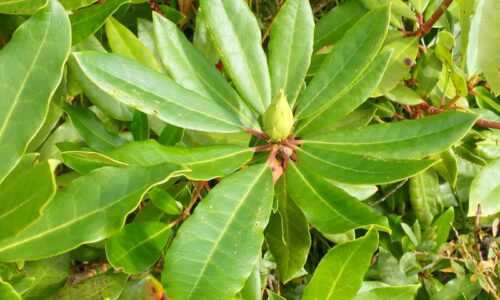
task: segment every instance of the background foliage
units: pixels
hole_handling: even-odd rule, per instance
[[[495,0],[284,0],[182,0],[160,1],[130,0],[0,0],[0,271],[0,299],[324,299],[499,299],[500,273],[498,242],[500,199],[500,3]]]

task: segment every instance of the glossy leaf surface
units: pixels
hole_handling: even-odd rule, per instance
[[[244,126],[258,130],[261,128],[252,113],[237,93],[222,76],[215,66],[210,64],[203,56],[188,40],[175,24],[155,13],[153,17],[154,25],[155,41],[158,48],[159,55],[165,68],[176,82],[183,87],[215,101],[220,105],[227,108],[233,115],[238,116]]]
[[[387,219],[373,211],[370,207],[351,196],[341,189],[321,176],[303,167],[301,163],[294,163],[289,165],[286,176],[287,182],[287,189],[295,203],[301,208],[309,222],[321,232],[325,234],[340,234],[361,227],[366,228],[372,225],[377,225],[379,229],[388,230],[388,226]]]
[[[70,48],[70,26],[68,18],[62,6],[56,0],[50,0],[48,4],[17,29],[9,43],[0,50],[0,88],[2,96],[0,103],[0,156],[2,160],[0,167],[0,183],[21,159],[30,141],[42,126],[46,117],[50,99],[54,93],[61,79],[64,64],[69,54]],[[18,53],[22,53],[21,58]]]
[[[271,102],[271,91],[268,67],[266,57],[261,46],[261,34],[256,19],[245,2],[240,0],[201,0],[200,4],[207,27],[213,37],[213,41],[219,53],[225,68],[242,97],[256,112],[262,114]]]
[[[232,297],[240,290],[251,273],[260,255],[260,251],[264,238],[263,231],[267,224],[272,204],[272,175],[268,166],[264,164],[249,167],[225,179],[212,190],[209,194],[197,207],[194,214],[182,225],[166,255],[162,280],[166,288],[167,296],[171,299],[209,298],[228,299]]]
[[[148,114],[153,115],[166,122],[177,126],[196,130],[212,132],[238,132],[242,130],[243,126],[238,118],[218,103],[181,87],[167,77],[156,72],[137,62],[115,55],[93,52],[73,53],[70,65],[73,71],[80,75],[80,84],[85,93],[91,94],[95,91],[105,94],[126,105]]]
[[[307,286],[303,296],[303,300],[316,299],[353,299],[360,288],[361,287],[364,275],[368,269],[373,254],[377,248],[378,242],[378,235],[376,231],[371,229],[365,236],[354,241],[341,244],[333,247],[321,261]]]
[[[469,200],[470,198],[468,216],[476,216],[479,204],[481,206],[479,215],[487,216],[490,215],[494,215],[500,212],[500,159],[496,159],[485,166],[473,181],[471,185],[470,195]]]
[[[278,94],[279,90],[283,89],[289,103],[293,106],[300,91],[308,68],[310,63],[312,53],[314,30],[314,21],[310,5],[307,0],[291,0],[285,2],[272,24],[272,30],[268,47],[269,49],[269,68],[271,83],[272,96],[273,98]]]
[[[162,250],[166,245],[170,232],[170,228],[165,224],[158,222],[140,222],[127,225],[106,241],[106,255],[113,267],[117,269],[123,269],[124,273],[132,274],[142,272],[146,270],[154,264],[160,256]]]
[[[179,170],[178,166],[170,164],[164,164],[151,167],[129,167],[125,168],[107,167],[96,170],[74,180],[64,189],[59,192],[51,203],[45,210],[41,218],[13,237],[0,241],[0,261],[12,261],[40,259],[56,255],[75,248],[81,244],[99,241],[113,234],[122,227],[126,216],[137,206],[143,195],[150,187],[166,180]],[[36,247],[36,252],[32,251]]]

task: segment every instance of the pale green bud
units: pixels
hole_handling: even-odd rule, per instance
[[[265,133],[270,137],[271,141],[277,142],[282,140],[288,137],[292,129],[294,123],[294,119],[292,110],[289,105],[285,94],[283,90],[280,90],[278,94],[266,111],[263,116],[263,128]]]

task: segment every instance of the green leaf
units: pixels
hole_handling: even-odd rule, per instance
[[[260,126],[252,113],[237,93],[223,77],[219,71],[205,59],[201,53],[193,46],[175,24],[157,14],[153,14],[153,18],[155,37],[155,41],[158,48],[159,55],[163,65],[170,75],[178,84],[187,89],[215,101],[220,105],[228,110],[232,115],[237,116],[241,123],[246,127],[260,130]]]
[[[64,255],[58,256],[44,260],[32,261],[26,263],[22,270],[28,277],[33,277],[35,280],[31,288],[27,292],[23,294],[23,299],[29,300],[30,299],[39,299],[48,297],[55,293],[59,289],[61,288],[68,279],[71,265],[70,255],[65,254]]]
[[[468,61],[468,65],[472,74],[477,69],[470,65],[476,63],[482,71],[495,94],[496,95],[500,94],[500,44],[496,41],[500,40],[500,31],[496,30],[500,25],[500,19],[496,16],[496,12],[500,10],[500,2],[493,0],[482,0],[479,4],[473,18],[471,32],[471,38],[469,42],[469,47],[476,47],[473,51],[469,50]]]
[[[72,44],[75,45],[84,40],[89,36],[95,33],[98,29],[102,27],[108,18],[117,11],[119,7],[126,3],[130,3],[130,0],[107,0],[101,3],[85,8],[77,10],[75,13],[70,15],[72,30]]]
[[[131,130],[135,141],[142,141],[150,139],[149,138],[149,123],[148,116],[145,114],[135,109],[133,117],[133,120],[131,124]]]
[[[458,165],[456,156],[451,147],[438,155],[441,161],[434,165],[433,167],[439,174],[441,176],[449,182],[451,186],[455,187],[456,183],[458,174]]]
[[[287,185],[283,177],[278,182],[275,191],[275,196],[278,201],[278,210],[272,214],[266,229],[266,240],[275,259],[278,267],[280,281],[285,283],[293,279],[298,272],[303,268],[309,253],[309,249],[311,245],[311,239],[307,220],[300,208],[292,200],[288,194]]]
[[[435,249],[437,249],[443,244],[447,241],[450,231],[452,228],[455,216],[453,207],[451,207],[442,214],[434,221],[432,225],[436,227],[436,236],[434,239],[436,243]]]
[[[385,93],[385,96],[390,100],[399,104],[404,105],[408,105],[412,106],[422,104],[423,100],[418,94],[418,93],[414,91],[405,85],[403,84],[399,84],[393,89]]]
[[[197,207],[195,213],[181,226],[170,248],[167,252],[162,279],[168,297],[172,299],[197,299],[201,298],[220,299],[230,299],[242,288],[259,258],[264,237],[263,231],[267,224],[272,204],[273,187],[271,169],[265,164],[247,167],[220,182]]]
[[[99,151],[109,151],[125,144],[125,140],[118,135],[107,131],[103,123],[99,119],[94,112],[87,108],[81,108],[69,105],[64,105],[63,110],[69,115],[72,125],[78,132],[84,141],[91,147]]]
[[[416,175],[409,180],[410,196],[410,201],[412,209],[420,224],[422,224],[424,228],[430,226],[435,216],[442,211],[442,204],[439,191],[439,179],[437,174],[434,170],[430,169]]]
[[[0,101],[0,156],[2,160],[0,167],[0,183],[20,160],[30,141],[36,134],[42,126],[46,117],[50,100],[60,82],[63,71],[63,66],[69,54],[70,48],[70,26],[68,18],[62,6],[56,0],[50,0],[46,6],[40,10],[18,28],[7,45],[0,50],[0,88],[2,95],[2,101]]]
[[[261,45],[261,33],[256,19],[245,1],[241,0],[201,0],[200,4],[207,27],[213,38],[213,41],[219,53],[225,69],[242,97],[256,112],[262,115],[271,101],[271,92],[269,74],[266,57]]]
[[[375,9],[367,14],[352,26],[342,39],[335,45],[335,49],[329,55],[305,91],[299,98],[297,103],[296,116],[299,119],[310,117],[326,109],[337,101],[355,87],[357,82],[364,74],[375,58],[381,46],[387,31],[389,16],[389,7],[385,6]]]
[[[420,160],[398,160],[380,159],[370,156],[360,154],[350,153],[311,147],[305,145],[297,150],[297,154],[301,164],[305,167],[318,173],[327,178],[344,183],[355,184],[377,184],[395,182],[412,176],[426,169],[435,163],[436,161],[428,159]]]
[[[132,165],[149,166],[167,162],[178,164],[186,167],[191,170],[184,175],[194,180],[207,180],[228,175],[233,172],[249,160],[253,154],[253,150],[247,146],[227,145],[200,146],[198,147],[182,147],[164,146],[159,144],[153,140],[148,141],[130,143],[109,153],[109,156],[119,161]]]
[[[429,2],[429,0],[410,0],[410,2],[417,12],[422,13],[424,12]]]
[[[149,192],[150,199],[153,204],[158,208],[164,212],[170,215],[179,215],[182,211],[182,206],[178,205],[174,197],[169,194],[169,193],[165,191],[160,188],[155,188]]]
[[[394,123],[380,124],[363,127],[356,129],[338,129],[332,132],[311,137],[304,137],[302,144],[311,147],[362,155],[379,159],[419,159],[445,150],[465,136],[478,117],[473,114],[455,111],[447,111],[435,116],[431,116],[416,120],[410,120]]]
[[[410,285],[392,286],[377,282],[364,282],[362,288],[354,298],[354,300],[382,300],[386,299],[397,300],[413,300],[417,292],[421,285]]]
[[[343,37],[347,32],[367,11],[359,1],[347,1],[340,5],[333,8],[316,23],[314,35],[314,52],[316,52],[320,49],[328,45],[333,45]]]
[[[261,280],[259,268],[260,264],[257,262],[254,269],[251,274],[246,281],[243,288],[239,291],[234,300],[238,299],[245,300],[261,300]]]
[[[116,18],[111,17],[107,21],[105,27],[109,45],[113,52],[122,56],[133,59],[154,70],[161,74],[162,71],[153,54],[130,30],[115,19]]]
[[[76,10],[80,8],[88,6],[96,2],[96,0],[60,0],[59,2],[63,5],[66,10]]]
[[[500,181],[498,180],[500,177],[500,159],[496,159],[487,164],[472,181],[469,198],[469,204],[468,217],[477,216],[475,215],[485,216],[494,215],[500,212]],[[477,211],[480,204],[480,212]]]
[[[131,274],[143,272],[153,265],[160,257],[161,253],[167,242],[170,232],[170,228],[165,224],[158,222],[140,222],[127,225],[107,240],[105,247],[106,251],[106,255],[111,265],[116,269],[122,269],[126,273]]]
[[[76,150],[71,150],[69,151],[65,151],[61,153],[61,157],[65,165],[78,172],[83,174],[102,167],[109,166],[127,166],[127,164],[121,162],[113,159],[109,157],[97,152],[93,152]]]
[[[424,97],[430,94],[438,82],[441,73],[442,65],[441,61],[439,60],[434,52],[427,51],[423,53],[422,58],[418,60],[416,66],[417,74],[417,78],[419,85],[419,94]]]
[[[466,299],[473,299],[480,294],[481,290],[481,286],[479,280],[472,281],[469,275],[463,279],[456,278],[449,281],[436,293],[431,296],[430,300],[454,300],[463,297]]]
[[[13,0],[9,1],[4,1],[0,2],[0,13],[5,14],[19,14],[23,15],[28,14],[32,14],[35,12],[47,3],[47,0]]]
[[[174,175],[179,170],[178,166],[170,164],[162,164],[151,167],[129,167],[125,168],[107,167],[93,171],[74,180],[66,187],[58,192],[54,199],[39,219],[13,237],[0,241],[0,261],[12,262],[22,260],[32,260],[45,258],[65,252],[85,243],[97,242],[110,236],[122,227],[127,215],[134,210],[147,190],[152,186],[165,181]]]
[[[383,95],[390,91],[399,84],[406,75],[409,74],[410,69],[414,62],[418,53],[418,37],[404,37],[400,31],[389,31],[382,47],[381,52],[393,50],[391,58],[383,77],[378,86],[372,93],[372,97]]]
[[[363,278],[370,264],[372,256],[378,245],[378,235],[375,229],[370,229],[364,237],[338,245],[331,249],[321,261],[316,269],[311,280],[305,289],[303,297],[304,300],[315,299],[324,299],[347,300],[353,299],[362,285]]]
[[[148,114],[154,115],[165,122],[184,128],[211,132],[240,132],[244,127],[239,118],[213,100],[204,97],[181,87],[167,77],[156,72],[135,61],[111,54],[92,52],[80,52],[72,54],[69,62],[73,72],[78,74],[76,79],[86,94],[100,93],[111,97],[115,100]]]
[[[292,108],[302,87],[311,59],[314,35],[314,20],[309,1],[305,0],[289,0],[284,3],[272,24],[272,29],[268,46],[269,52],[269,69],[271,81],[272,98],[274,99],[280,90],[283,89]]]
[[[302,163],[290,163],[287,168],[286,178],[288,191],[294,201],[301,209],[310,223],[324,234],[340,234],[356,228],[366,228],[372,225],[377,225],[377,229],[388,231],[389,226],[386,218],[378,214],[365,204],[361,202],[321,176],[304,168]]]
[[[90,277],[73,285],[67,285],[63,288],[55,295],[54,294],[53,299],[64,300],[80,299],[82,300],[105,299],[118,299],[123,290],[127,277],[124,273],[119,273],[117,274],[104,274]]]
[[[392,52],[389,51],[378,55],[368,67],[349,85],[344,87],[343,91],[339,91],[339,94],[334,95],[331,101],[326,104],[325,108],[316,114],[306,118],[297,124],[295,132],[298,135],[316,134],[319,132],[325,131],[335,126],[335,123],[347,116],[367,100],[370,94],[380,81],[385,71]],[[332,86],[331,89],[337,89]]]
[[[4,282],[4,281],[0,279],[0,297],[1,299],[10,300],[19,300],[23,299],[21,297],[12,286],[12,285],[7,282]]]
[[[0,240],[14,235],[32,223],[41,216],[43,210],[51,201],[56,191],[55,181],[49,162],[43,162],[32,167],[19,170],[15,169],[11,175],[7,177],[0,186]]]

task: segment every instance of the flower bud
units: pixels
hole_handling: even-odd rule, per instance
[[[287,101],[286,96],[283,90],[280,90],[278,94],[266,111],[263,116],[263,128],[265,133],[270,137],[271,141],[276,142],[280,141],[288,137],[290,133],[293,126],[294,120],[293,113]]]

